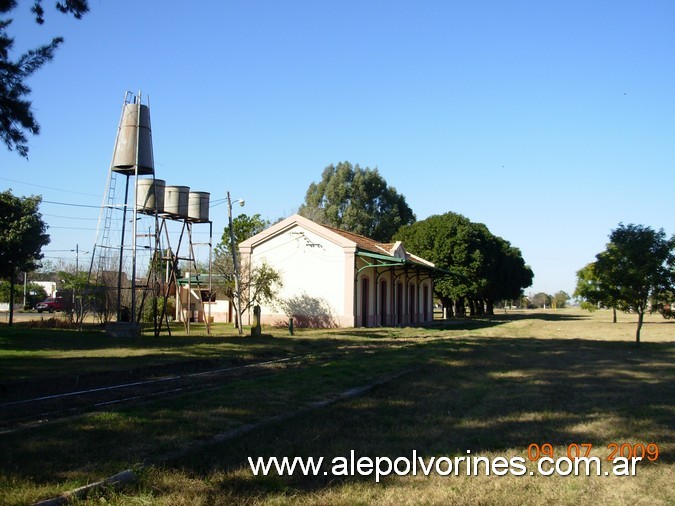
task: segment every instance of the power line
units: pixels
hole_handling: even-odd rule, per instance
[[[74,217],[69,216],[65,216],[48,214],[43,214],[43,216],[47,216],[55,218],[62,218],[67,219],[80,220],[97,221],[97,218]]]
[[[0,176],[0,180],[3,180],[23,184],[30,186],[64,192],[88,196],[99,196],[96,195],[80,192],[69,190],[62,189],[54,187],[39,185],[32,183],[1,177]]]
[[[90,228],[74,227],[51,226],[50,226],[49,225],[49,229],[59,229],[78,230],[82,230],[95,231],[98,229],[94,228]]]
[[[80,195],[98,197],[99,195],[92,194],[48,186],[40,185],[23,181],[8,178],[0,177],[1,180],[23,184],[30,186],[68,193]],[[101,206],[95,206],[78,204],[66,203],[44,200],[41,202],[59,205],[64,205],[78,207],[101,208]],[[221,199],[212,200],[209,207],[215,207],[221,205],[227,201],[226,197]]]
[[[97,206],[80,204],[67,203],[59,202],[54,201],[42,200],[42,202],[52,204],[68,206],[90,208],[101,209],[101,206]]]

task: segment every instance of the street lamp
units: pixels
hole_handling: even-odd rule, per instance
[[[238,262],[237,260],[236,247],[233,228],[232,217],[232,202],[229,191],[227,192],[228,214],[229,226],[231,249],[233,262],[235,282],[235,289],[237,300],[235,306],[237,321],[237,325],[239,336],[243,335],[241,316],[241,304],[240,281],[240,275]],[[243,199],[239,199],[234,202],[238,202],[241,207],[245,206],[245,202]]]

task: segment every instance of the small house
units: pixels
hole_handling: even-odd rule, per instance
[[[433,299],[434,277],[438,272],[434,264],[407,251],[402,243],[381,243],[362,236],[317,223],[296,214],[277,223],[238,245],[243,269],[250,265],[253,269],[264,262],[281,274],[283,285],[275,302],[261,307],[261,323],[277,325],[287,323],[291,316],[298,326],[323,327],[358,327],[399,326],[425,324],[433,321]],[[249,314],[242,317],[243,322],[251,321]]]

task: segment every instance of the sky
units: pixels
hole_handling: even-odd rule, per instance
[[[46,260],[73,262],[77,246],[81,264],[97,240],[97,227],[125,92],[141,93],[150,106],[156,178],[211,193],[214,243],[219,241],[227,221],[226,193],[247,203],[233,210],[275,221],[297,211],[311,182],[320,180],[324,167],[344,161],[376,169],[407,201],[419,220],[452,211],[483,224],[518,248],[536,276],[524,293],[574,291],[577,271],[604,249],[611,231],[620,223],[636,223],[675,234],[672,189],[675,176],[675,3],[670,0],[471,0],[420,1],[208,0],[190,3],[167,0],[90,0],[90,12],[80,21],[56,12],[48,0],[44,26],[35,25],[25,0],[11,14],[16,54],[45,43],[58,34],[66,38],[53,60],[30,78],[31,102],[42,132],[29,140],[28,161],[0,146],[0,188],[21,196],[42,195],[41,211],[52,240],[44,249]]]

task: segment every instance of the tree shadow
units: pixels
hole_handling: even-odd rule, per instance
[[[387,456],[393,460],[401,456],[411,458],[413,449],[423,458],[435,456],[466,456],[469,449],[473,455],[489,452],[508,452],[526,458],[528,446],[533,443],[565,448],[570,444],[592,443],[598,456],[604,459],[610,452],[608,444],[636,441],[644,443],[655,442],[661,446],[660,465],[674,464],[672,431],[675,421],[672,406],[675,390],[673,363],[675,343],[648,343],[638,351],[629,343],[576,340],[462,338],[427,343],[428,355],[415,372],[380,387],[360,398],[338,404],[259,430],[233,441],[205,448],[166,466],[206,480],[221,494],[234,494],[239,502],[247,502],[266,494],[291,494],[296,497],[338,487],[345,482],[373,482],[373,477],[337,477],[330,474],[307,477],[301,475],[254,477],[247,465],[246,457],[323,456],[327,463],[335,457],[349,457],[351,450],[357,450],[357,457]]]
[[[206,498],[227,497],[234,503],[254,502],[267,494],[298,497],[337,488],[344,483],[373,482],[373,477],[318,475],[253,477],[246,457],[322,456],[329,463],[333,457],[348,457],[352,450],[365,457],[411,458],[414,449],[420,457],[478,455],[485,452],[513,453],[525,457],[529,444],[562,446],[592,442],[601,456],[608,456],[608,442],[649,441],[664,446],[659,462],[666,465],[674,464],[672,428],[675,424],[672,401],[675,396],[675,343],[645,343],[638,351],[631,343],[575,339],[495,338],[460,337],[451,339],[421,340],[412,347],[387,347],[382,362],[413,372],[376,387],[367,394],[272,423],[226,442],[210,444],[214,428],[260,421],[259,404],[266,384],[256,384],[237,406],[240,418],[228,417],[216,398],[203,405],[187,397],[163,403],[157,410],[133,416],[114,412],[101,414],[109,422],[102,428],[84,419],[72,422],[72,431],[87,444],[61,439],[46,426],[39,433],[44,445],[39,448],[31,438],[2,436],[13,445],[0,445],[2,475],[39,483],[54,481],[55,477],[41,475],[40,455],[57,455],[64,460],[60,476],[69,477],[89,457],[87,451],[105,454],[113,463],[142,461],[149,455],[171,450],[171,431],[181,423],[190,424],[192,410],[210,410],[214,423],[198,434],[204,445],[163,463],[160,471],[183,474],[197,481]],[[353,364],[342,369],[326,364],[309,374],[288,375],[276,388],[313,391],[313,381],[343,377],[354,370]],[[276,391],[264,391],[268,404],[261,406],[269,418],[292,409]],[[184,483],[166,484],[146,482],[140,485],[169,497]],[[136,434],[141,429],[151,436],[146,440]],[[357,367],[368,369],[370,362],[364,359]],[[121,469],[102,467],[111,474]],[[101,433],[110,446],[104,448]]]

